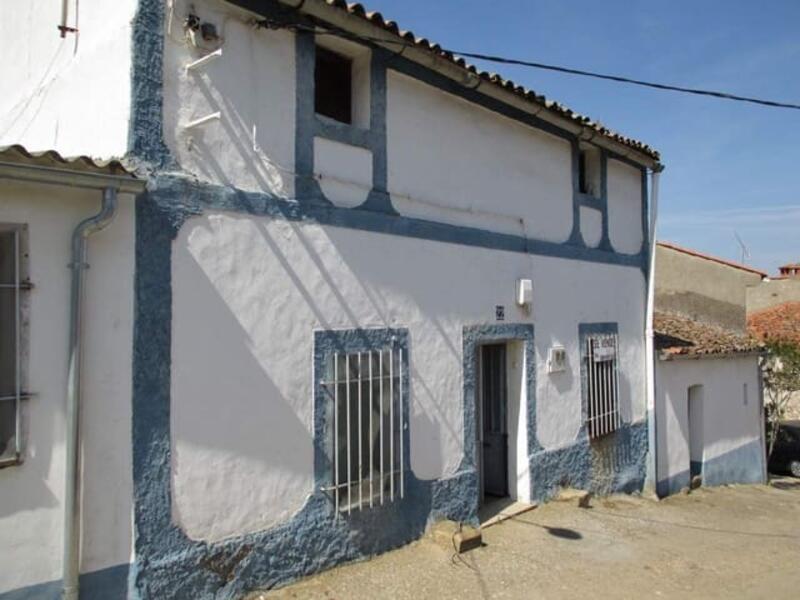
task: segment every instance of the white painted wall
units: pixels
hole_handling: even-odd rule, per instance
[[[514,500],[522,502],[530,502],[530,470],[528,466],[529,455],[528,448],[528,417],[527,413],[528,387],[525,376],[526,372],[525,346],[524,342],[517,341],[507,343],[507,375],[508,405],[507,409],[508,449],[508,478],[509,496]]]
[[[595,248],[599,245],[602,239],[602,213],[598,210],[589,207],[581,206],[579,210],[580,218],[580,228],[582,237],[585,244],[590,247]]]
[[[182,229],[174,245],[172,378],[173,510],[177,521],[192,538],[212,540],[281,523],[301,508],[312,487],[312,373],[313,331],[318,328],[407,327],[410,333],[411,417],[411,467],[418,478],[431,479],[454,474],[463,454],[462,330],[465,325],[494,323],[494,305],[505,304],[507,321],[536,323],[538,436],[547,449],[571,444],[581,427],[581,412],[578,322],[620,322],[621,406],[625,421],[644,419],[642,324],[644,293],[642,273],[636,269],[517,254],[329,227],[223,214],[193,218]],[[535,291],[532,317],[514,306],[515,282],[520,276],[533,278]],[[544,367],[549,346],[562,344],[570,354],[568,372],[549,376]]]
[[[368,150],[315,136],[314,143],[315,162],[314,160],[315,172],[319,177],[318,181],[323,192],[328,199],[337,206],[352,208],[358,206],[366,200],[372,187],[372,153]]]
[[[167,19],[169,31],[165,41],[164,62],[164,135],[167,144],[182,167],[202,181],[234,186],[244,190],[270,192],[290,198],[294,192],[295,86],[295,51],[293,34],[283,31],[256,30],[251,24],[253,16],[222,2],[176,0],[171,19]],[[198,70],[187,72],[184,66],[212,51],[214,46],[194,47],[184,33],[182,22],[189,10],[191,4],[201,20],[213,23],[224,40],[222,57]],[[184,124],[218,111],[222,113],[221,120],[187,131]]]
[[[609,237],[613,248],[618,252],[626,254],[636,254],[640,252],[643,242],[642,217],[642,189],[641,172],[625,163],[609,158],[607,168],[608,214],[609,222]]]
[[[388,189],[395,207],[402,215],[556,242],[566,241],[572,232],[572,159],[570,142],[507,118],[391,70],[387,73],[387,123]],[[167,142],[183,169],[204,181],[234,186],[248,191],[267,191],[290,199],[294,192],[294,152],[296,88],[294,35],[288,32],[254,29],[252,15],[217,0],[176,0],[165,49],[164,127]],[[365,201],[372,182],[371,152],[318,138],[314,142],[315,174],[328,198],[338,206],[353,207]],[[617,161],[609,160],[610,238],[618,251],[635,255],[642,247],[640,172]],[[369,81],[369,53],[351,43],[323,35],[318,42],[354,58],[354,127],[368,127]],[[181,24],[191,5],[201,20],[215,24],[222,37],[223,56],[199,70],[187,73],[184,66],[216,48],[215,44],[197,48],[188,41]],[[598,211],[583,207],[581,231],[589,247],[600,243],[601,219]],[[192,130],[183,129],[187,122],[220,111],[222,119]]]
[[[0,22],[0,78],[3,82],[3,92],[0,96],[0,145],[20,143],[32,150],[56,149],[65,156],[84,155],[107,158],[123,155],[127,148],[131,87],[131,24],[138,2],[134,0],[117,0],[111,5],[105,2],[69,0],[69,25],[80,29],[62,39],[57,29],[61,16],[61,2],[50,0],[4,0]]]
[[[0,182],[0,222],[29,224],[29,269],[34,288],[30,291],[29,386],[35,397],[25,402],[25,464],[0,470],[0,592],[61,578],[64,475],[65,402],[70,284],[69,258],[71,233],[76,223],[100,210],[101,192],[75,191],[57,187]],[[85,329],[83,399],[84,513],[82,573],[131,562],[131,380],[134,250],[134,223],[133,198],[122,194],[118,216],[110,226],[90,239],[85,295],[84,325]]]
[[[390,71],[388,75],[387,123],[388,139],[388,186],[395,206],[402,214],[518,235],[527,233],[530,237],[554,241],[564,241],[569,237],[572,227],[571,149],[568,142],[498,115],[407,77]]]
[[[688,360],[657,361],[656,383],[657,404],[656,408],[658,477],[659,481],[678,476],[689,470],[689,448],[688,391],[691,386],[703,385],[702,413],[703,461],[724,460],[727,455],[750,444],[757,443],[761,435],[761,408],[758,396],[759,390],[757,357],[750,357]],[[745,404],[743,388],[747,384],[748,398]]]

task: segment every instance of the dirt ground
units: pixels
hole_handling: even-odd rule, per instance
[[[571,503],[553,502],[484,530],[484,546],[460,556],[429,538],[365,562],[343,566],[277,591],[250,595],[249,600],[263,600],[304,598],[324,600],[454,598],[640,598],[644,597],[683,598],[690,594],[697,598],[800,598],[800,480],[776,480],[772,486],[736,486],[700,490],[659,501],[623,496],[592,500],[591,508],[580,508]]]

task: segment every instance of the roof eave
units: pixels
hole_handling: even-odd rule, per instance
[[[662,351],[659,352],[659,359],[663,361],[689,360],[712,359],[741,358],[753,356],[760,356],[765,352],[761,348],[752,350],[737,352],[722,352],[692,353],[670,353]]]
[[[87,189],[97,189],[114,188],[123,193],[141,193],[145,188],[146,182],[128,175],[109,174],[81,171],[68,168],[51,167],[29,164],[22,162],[0,161],[0,179],[9,179],[19,181],[57,185]]]
[[[542,104],[526,101],[500,85],[489,82],[485,82],[477,87],[478,92],[553,124],[585,141],[589,141],[619,156],[634,162],[640,166],[658,171],[664,170],[660,160],[644,152],[610,138],[589,125],[582,125],[571,119],[558,115]],[[355,16],[322,0],[278,0],[283,4],[299,10],[303,13],[347,30],[355,34],[370,37],[376,44],[389,50],[396,51],[398,36],[366,20]],[[414,46],[408,46],[403,53],[404,57],[471,88],[476,88],[476,81],[484,81],[474,72],[430,51]]]

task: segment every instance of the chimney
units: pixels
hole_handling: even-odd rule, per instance
[[[781,277],[796,278],[800,279],[800,263],[790,263],[779,268]]]

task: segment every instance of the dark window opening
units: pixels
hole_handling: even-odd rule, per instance
[[[589,180],[587,172],[587,155],[585,151],[581,151],[579,154],[579,191],[583,194],[589,194]]]
[[[316,113],[346,124],[352,124],[352,62],[349,58],[317,46],[316,51],[315,74],[315,109]]]

